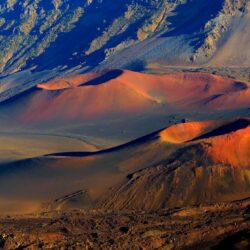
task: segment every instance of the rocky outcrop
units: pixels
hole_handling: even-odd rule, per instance
[[[105,212],[100,210],[85,212],[78,210],[67,212],[61,212],[34,214],[15,217],[4,217],[0,218],[0,247],[5,250],[20,249],[55,249],[59,248],[76,249],[155,249],[159,248],[166,249],[228,249],[232,248],[239,249],[250,244],[249,237],[250,233],[249,212],[250,200],[246,200],[230,203],[221,203],[210,206],[188,207],[154,211],[155,212],[137,211],[113,211]]]
[[[242,42],[242,36],[248,36],[249,40],[250,34],[246,27],[250,20],[249,7],[250,5],[248,1],[236,1],[228,0],[224,2],[224,3],[222,8],[215,18],[212,19],[207,22],[204,28],[206,32],[206,37],[203,42],[201,46],[197,49],[192,58],[193,62],[200,63],[209,62],[214,55],[219,54],[222,47],[230,41],[232,36],[237,35],[236,39],[238,40],[238,50],[244,51],[244,53],[247,53],[247,57],[242,59],[238,57],[241,57],[240,51],[233,59],[231,58],[229,62],[220,62],[226,65],[236,65],[237,63],[243,66],[247,64],[247,59],[249,62],[249,49],[247,44],[243,44],[240,46]],[[224,53],[231,53],[229,51]],[[234,27],[237,25],[237,28]],[[223,56],[226,57],[227,55]]]

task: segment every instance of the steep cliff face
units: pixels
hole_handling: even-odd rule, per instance
[[[213,2],[209,1],[171,0],[164,1],[128,0],[120,2],[108,0],[79,1],[57,0],[49,2],[44,0],[20,1],[3,0],[0,5],[0,71],[5,74],[15,72],[27,68],[33,68],[39,71],[58,67],[62,70],[76,67],[88,70],[102,63],[102,67],[138,67],[150,60],[162,60],[170,64],[192,64],[209,62],[211,58],[219,53],[221,47],[228,51],[227,47],[231,48],[240,35],[244,35],[244,39],[240,41],[242,51],[249,50],[248,42],[249,32],[247,28],[249,21],[249,2],[245,0],[232,1],[228,0]],[[238,52],[233,52],[237,62],[247,67],[249,60],[249,54]],[[228,52],[222,52],[216,61],[220,64],[225,64],[225,59],[229,58]]]

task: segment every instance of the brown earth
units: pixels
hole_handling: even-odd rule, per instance
[[[250,208],[250,200],[246,200],[229,203],[221,203],[207,206],[189,207],[160,210],[148,212],[138,211],[107,211],[97,210],[86,212],[78,210],[67,212],[58,212],[9,217],[0,217],[0,248],[5,250],[20,249],[78,249],[149,249],[201,249],[205,250],[228,249],[249,249],[250,243],[249,237],[250,217],[249,206]]]
[[[177,73],[161,75],[152,75],[123,70],[110,70],[110,71],[91,73],[64,78],[37,85],[35,89],[9,100],[2,108],[3,113],[8,113],[22,124],[61,124],[74,123],[86,121],[94,121],[102,119],[112,119],[124,117],[132,117],[137,115],[161,113],[162,112],[169,113],[192,110],[204,111],[235,110],[249,107],[250,103],[250,91],[249,84],[207,73]]]
[[[62,152],[13,162],[1,165],[1,174],[0,178],[2,187],[0,191],[2,202],[0,209],[3,213],[9,212],[20,213],[37,210],[41,204],[78,190],[85,190],[85,194],[76,199],[77,208],[94,207],[123,210],[132,209],[146,210],[229,201],[243,199],[250,196],[250,181],[249,177],[250,157],[249,151],[250,139],[249,132],[250,126],[249,118],[241,119],[195,122],[189,122],[173,125],[164,129],[120,146],[95,152]],[[67,199],[60,203],[51,204],[54,209],[65,209],[74,207],[74,199]],[[19,204],[19,209],[15,208],[12,204]]]

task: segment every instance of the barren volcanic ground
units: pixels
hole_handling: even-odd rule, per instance
[[[250,92],[249,83],[238,81],[208,73],[181,72],[169,74],[156,75],[139,73],[125,70],[108,70],[61,78],[38,85],[18,95],[2,100],[0,107],[1,130],[16,129],[36,129],[45,131],[52,130],[56,132],[64,131],[86,134],[84,131],[91,123],[96,136],[101,126],[108,125],[115,128],[119,122],[123,129],[130,126],[132,131],[143,130],[142,124],[147,127],[144,135],[167,125],[166,122],[170,119],[176,123],[187,116],[193,120],[199,118],[206,119],[227,116],[232,117],[234,113],[240,116],[247,115],[250,102],[249,98]],[[134,135],[133,139],[143,135],[139,133]],[[153,122],[156,126],[150,126]],[[116,122],[115,127],[111,124]],[[125,136],[130,139],[129,135]]]
[[[208,73],[182,72],[155,75],[139,73],[126,70],[105,70],[56,79],[38,85],[22,93],[0,103],[1,133],[1,146],[4,150],[0,158],[0,212],[1,246],[6,249],[19,248],[30,249],[66,247],[70,249],[101,248],[125,248],[129,245],[138,248],[153,249],[159,247],[170,249],[189,247],[216,246],[221,240],[239,232],[233,239],[235,244],[244,244],[244,237],[248,237],[247,225],[250,190],[250,120],[249,116],[250,98],[249,83]],[[198,239],[190,240],[184,236],[190,231]],[[218,213],[230,219],[221,219],[219,226],[217,219]],[[108,237],[108,229],[114,233],[114,237]],[[209,229],[214,228],[215,232],[210,234]],[[31,226],[34,230],[35,237],[31,231]],[[197,228],[204,230],[198,232]]]
[[[241,81],[231,79],[208,73],[181,72],[157,75],[140,73],[124,70],[108,70],[64,77],[39,84],[20,94],[14,91],[5,96],[0,105],[0,125],[2,142],[1,146],[4,150],[0,157],[0,161],[5,161],[9,159],[21,159],[39,155],[39,151],[41,149],[40,155],[64,151],[90,151],[107,148],[125,143],[175,123],[180,122],[184,119],[195,120],[222,119],[236,117],[244,117],[249,115],[249,84]],[[30,147],[32,140],[37,142],[36,148]],[[5,143],[6,139],[10,142]]]
[[[250,249],[249,211],[250,207],[250,64],[250,0],[112,0],[0,0],[0,249],[190,249]]]
[[[250,202],[248,198],[247,200],[228,203],[215,204],[212,206],[205,206],[167,209],[147,212],[143,211],[106,211],[98,210],[87,212],[80,211],[62,212],[56,212],[37,214],[32,214],[24,216],[4,217],[0,217],[0,244],[3,249],[76,249],[78,250],[85,249],[190,249],[217,250],[222,249],[235,249],[248,250],[250,245],[249,232],[250,223],[249,220],[249,208]]]
[[[177,124],[120,146],[93,152],[74,151],[56,153],[1,164],[1,211],[20,213],[27,211],[33,212],[40,208],[51,209],[60,209],[72,207],[72,200],[81,201],[76,203],[77,208],[96,207],[121,210],[128,209],[150,210],[171,207],[237,200],[247,198],[250,194],[250,181],[249,176],[250,156],[249,152],[250,138],[249,132],[250,126],[250,120],[245,118],[231,120],[192,122]],[[65,197],[51,202],[46,202],[64,195],[69,193],[69,198]],[[75,194],[76,190],[84,190]],[[18,207],[13,205],[18,203]]]

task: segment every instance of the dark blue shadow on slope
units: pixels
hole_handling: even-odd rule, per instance
[[[162,37],[166,37],[182,35],[189,35],[198,32],[203,29],[206,23],[217,15],[220,10],[222,9],[224,1],[222,0],[212,0],[208,1],[200,0],[187,0],[186,4],[179,5],[175,10],[176,15],[167,18],[168,22],[169,22],[173,25],[169,26],[172,31],[164,33]]]
[[[43,156],[50,157],[82,157],[100,155],[115,152],[132,147],[138,146],[142,144],[147,143],[159,137],[159,133],[167,127],[165,127],[157,131],[146,135],[134,140],[118,146],[94,152],[86,152],[82,151],[76,152],[78,151],[72,152],[66,152],[54,153],[45,155]]]
[[[238,130],[247,128],[250,124],[250,121],[247,119],[239,119],[237,120],[232,122],[228,124],[222,126],[216,129],[201,136],[195,138],[190,141],[193,141],[201,139],[205,139],[211,137],[219,136],[227,134],[234,132]]]
[[[115,79],[124,73],[122,72],[124,71],[117,69],[109,71],[106,73],[105,73],[99,77],[96,78],[85,83],[79,86],[93,86],[102,84],[113,79]]]
[[[7,104],[13,103],[18,100],[24,98],[26,98],[31,95],[39,91],[39,89],[35,86],[33,87],[32,87],[17,94],[5,100],[0,103],[0,107],[4,106],[5,105],[9,105]]]

